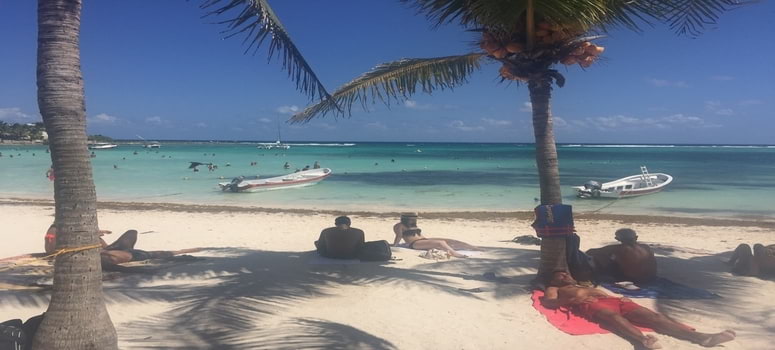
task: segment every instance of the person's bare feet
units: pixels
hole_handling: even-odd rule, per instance
[[[663,347],[658,343],[658,339],[655,336],[651,335],[645,335],[645,337],[642,341],[642,345],[647,349],[660,349]]]
[[[730,330],[726,330],[719,333],[713,334],[709,334],[707,338],[699,343],[701,346],[708,347],[713,347],[722,343],[730,341],[735,339],[736,335],[734,331]]]
[[[451,255],[458,258],[468,258],[468,256],[457,252],[450,252]]]

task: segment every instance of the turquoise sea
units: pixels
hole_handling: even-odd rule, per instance
[[[528,210],[536,205],[535,198],[539,196],[533,146],[529,144],[415,143],[314,143],[292,142],[290,150],[260,150],[252,142],[162,142],[162,148],[149,150],[138,144],[121,144],[115,149],[94,151],[93,165],[98,196],[101,200],[140,202],[164,202],[293,208],[355,209],[369,211],[395,210],[442,211],[489,211]],[[775,218],[775,146],[651,145],[612,145],[568,144],[558,146],[564,201],[578,212],[597,211],[607,213],[765,218]],[[44,175],[51,162],[44,146],[0,146],[0,197],[53,198],[53,184]],[[674,176],[674,182],[663,192],[642,197],[615,200],[584,200],[575,198],[572,187],[593,179],[602,182],[639,173],[639,165],[646,165],[651,172],[664,172]],[[253,193],[222,193],[215,184],[240,175],[276,176],[316,162],[333,170],[333,175],[319,184],[310,187]],[[202,166],[197,173],[188,169],[190,161],[218,164],[219,168],[213,172]],[[289,171],[282,168],[285,161],[293,165]]]

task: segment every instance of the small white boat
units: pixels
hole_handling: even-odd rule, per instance
[[[283,143],[279,140],[278,140],[274,143],[259,143],[257,147],[259,149],[265,149],[269,150],[274,149],[283,149],[285,150],[290,149],[290,145],[288,144]]]
[[[595,181],[589,181],[582,186],[573,187],[577,192],[578,198],[623,198],[632,197],[655,193],[659,192],[672,182],[673,178],[670,174],[656,173],[651,174],[645,166],[641,166],[641,174],[630,176],[613,181],[604,183],[602,185]]]
[[[157,142],[151,142],[143,145],[144,148],[153,149],[157,149],[161,148],[161,144]]]
[[[99,143],[93,143],[88,145],[88,149],[97,150],[106,149],[110,149],[118,147],[118,145],[109,143],[101,142],[97,142]]]
[[[332,171],[328,168],[321,168],[302,171],[280,176],[262,179],[257,176],[245,177],[242,176],[235,178],[230,182],[223,182],[218,184],[222,191],[227,192],[254,192],[258,191],[280,189],[302,187],[316,184],[331,175]]]

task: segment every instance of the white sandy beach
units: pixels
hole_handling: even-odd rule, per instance
[[[104,239],[109,242],[128,228],[153,232],[140,235],[137,248],[147,250],[171,250],[195,247],[209,248],[193,255],[204,259],[163,268],[154,274],[125,274],[104,283],[107,306],[118,333],[120,348],[234,348],[267,349],[328,348],[377,349],[633,349],[632,344],[613,334],[570,336],[550,325],[531,305],[528,283],[537,267],[538,248],[510,242],[516,236],[533,234],[528,220],[513,218],[422,218],[419,223],[428,237],[453,237],[488,249],[473,258],[435,262],[418,257],[420,252],[399,248],[393,250],[399,260],[386,264],[369,263],[322,265],[314,263],[313,243],[321,229],[332,225],[335,216],[307,213],[148,210],[139,208],[130,210],[103,209],[99,211],[100,228],[114,231]],[[739,338],[723,345],[727,349],[768,349],[775,343],[775,282],[731,275],[722,260],[740,243],[774,243],[775,231],[772,225],[745,226],[691,225],[656,220],[626,224],[608,220],[577,219],[576,225],[582,238],[582,250],[612,243],[614,230],[627,225],[637,230],[644,243],[657,244],[660,274],[681,283],[710,290],[723,298],[708,300],[671,300],[635,299],[639,303],[665,313],[706,333],[734,329]],[[53,207],[44,205],[14,205],[0,204],[1,239],[0,258],[43,251],[43,234],[52,221]],[[0,320],[31,317],[46,310],[49,294],[36,290],[0,291]],[[397,217],[352,215],[353,225],[366,231],[367,240],[392,239],[391,228]],[[665,349],[697,349],[702,347],[666,336],[657,335]],[[498,280],[484,278],[487,272],[494,272]],[[3,278],[11,271],[1,271]]]

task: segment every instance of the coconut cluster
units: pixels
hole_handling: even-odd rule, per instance
[[[490,55],[498,59],[516,58],[519,54],[530,59],[542,58],[559,59],[560,63],[567,65],[577,64],[585,68],[590,66],[605,49],[590,42],[572,42],[585,31],[574,25],[560,25],[551,23],[547,21],[541,21],[536,24],[534,46],[530,53],[525,52],[526,46],[526,33],[520,32],[507,34],[503,33],[483,32],[480,47]],[[521,72],[514,64],[504,63],[500,70],[500,75],[505,79],[527,81],[526,74]]]
[[[569,55],[561,59],[560,62],[565,65],[579,64],[581,67],[586,68],[592,65],[599,55],[603,53],[605,49],[604,47],[596,45],[588,41],[581,43],[572,50]]]

